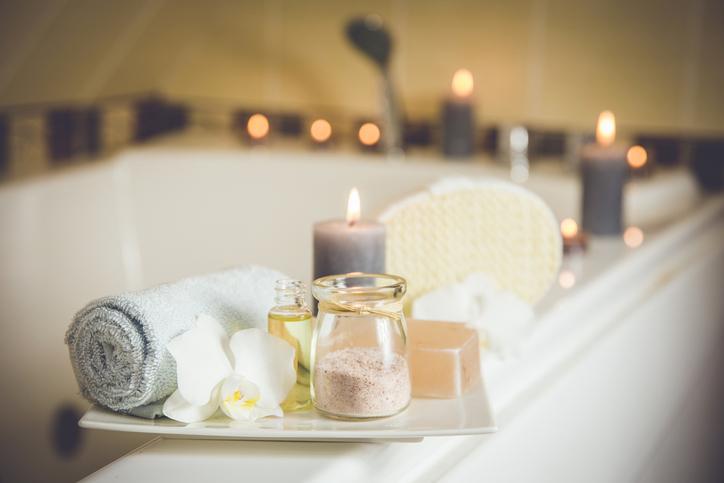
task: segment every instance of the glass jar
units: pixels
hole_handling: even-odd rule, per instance
[[[411,398],[411,385],[406,353],[407,333],[402,300],[406,291],[406,281],[398,275],[352,273],[322,277],[314,281],[313,294],[320,304],[312,345],[311,395],[315,408],[327,416],[345,419],[377,418],[395,415],[407,407]]]

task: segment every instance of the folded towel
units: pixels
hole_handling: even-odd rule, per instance
[[[286,277],[278,272],[255,265],[182,280],[142,291],[101,298],[90,303],[75,315],[65,337],[74,371],[82,395],[89,400],[114,410],[152,418],[160,414],[156,403],[172,393],[176,388],[176,374],[175,361],[166,349],[167,341],[191,328],[198,314],[206,313],[223,323],[230,334],[242,328],[257,327],[265,329],[267,312],[273,306],[275,281]]]

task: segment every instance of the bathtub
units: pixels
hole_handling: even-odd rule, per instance
[[[62,337],[73,313],[94,297],[135,289],[248,262],[272,266],[304,281],[311,278],[311,226],[314,221],[342,216],[349,188],[356,185],[361,193],[363,214],[372,217],[397,200],[444,176],[478,176],[509,177],[505,168],[488,163],[445,163],[427,159],[387,160],[350,154],[305,154],[263,150],[188,148],[165,144],[127,151],[113,158],[67,169],[37,180],[0,186],[0,319],[2,323],[2,372],[0,388],[3,397],[0,480],[77,480],[151,439],[145,436],[87,431],[72,434],[72,414],[88,406],[79,396]],[[666,258],[690,257],[691,266],[701,271],[700,258],[706,256],[710,264],[692,279],[695,283],[722,283],[722,253],[710,247],[698,254],[686,243],[703,243],[722,231],[722,200],[701,198],[687,173],[675,173],[629,186],[626,208],[629,223],[651,228],[662,239],[678,234],[675,242],[659,247],[645,272],[629,274],[628,278],[662,276],[658,290],[666,291],[665,265],[653,262]],[[619,265],[640,255],[621,252],[590,270],[591,283],[579,295],[556,288],[540,308],[541,319],[555,319],[537,336],[556,340],[578,314],[560,314],[562,301],[589,311],[604,303],[607,291],[588,293],[598,286],[623,290],[607,271],[612,259]],[[578,185],[573,176],[535,167],[525,186],[543,196],[558,217],[577,216]],[[521,362],[491,363],[488,378],[497,390],[499,409],[504,416],[516,392],[536,385],[536,364],[525,358]],[[484,473],[484,461],[504,451],[487,443],[445,457],[444,470],[461,478]],[[668,407],[683,401],[683,389],[703,373],[701,367],[677,383],[677,392],[666,395]],[[503,431],[491,441],[530,435],[517,419],[512,424],[503,416]],[[645,429],[649,435],[673,422],[669,414]],[[724,311],[713,300],[704,318],[719,317]],[[652,455],[650,447],[665,439],[660,434],[635,456]],[[659,304],[691,295],[688,287],[680,287],[674,298],[664,298]],[[692,350],[710,351],[711,339],[698,340]],[[116,471],[131,460],[123,459],[104,471]],[[706,226],[696,224],[696,214],[708,216]],[[418,446],[423,453],[437,443],[427,441]],[[513,377],[522,385],[512,389],[505,377]],[[715,325],[708,325],[709,334],[721,334]],[[638,459],[627,467],[645,468]],[[675,276],[689,273],[687,264]],[[556,359],[556,351],[540,356]],[[354,458],[364,462],[364,451]]]

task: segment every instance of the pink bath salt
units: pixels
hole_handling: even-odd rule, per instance
[[[388,353],[374,347],[353,347],[337,350],[326,354],[316,365],[314,375],[314,398],[316,408],[334,415],[352,417],[379,417],[392,415],[401,411],[409,404],[411,396],[411,384],[407,360],[397,353]]]

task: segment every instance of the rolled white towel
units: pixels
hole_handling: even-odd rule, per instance
[[[82,395],[89,400],[111,409],[147,417],[160,416],[160,406],[152,404],[170,395],[176,388],[176,371],[174,359],[165,348],[169,340],[191,328],[198,314],[205,313],[222,322],[229,334],[243,328],[256,327],[265,329],[267,312],[273,304],[275,281],[286,277],[277,271],[257,266],[248,266],[207,275],[189,278],[141,291],[106,297],[93,301],[76,314],[65,336],[76,378]]]

